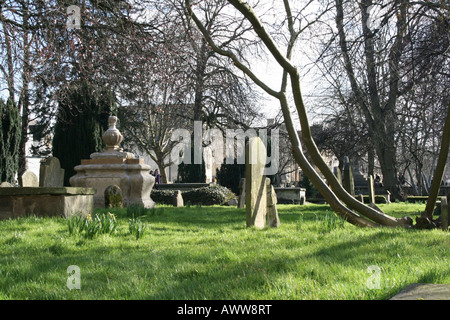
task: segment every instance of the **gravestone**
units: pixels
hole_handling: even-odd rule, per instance
[[[245,208],[245,178],[241,178],[240,182],[239,187],[240,192],[238,202],[238,208]]]
[[[61,168],[59,159],[55,157],[48,157],[42,162],[40,166],[39,183],[39,187],[64,187],[64,169]]]
[[[369,203],[374,204],[375,202],[375,192],[374,183],[374,179],[372,175],[369,175],[368,183],[369,195]]]
[[[122,191],[120,187],[116,185],[111,185],[106,188],[104,192],[105,204],[105,208],[122,208],[123,204],[123,198]]]
[[[14,185],[8,182],[3,182],[0,184],[0,188],[9,188],[14,187]]]
[[[267,204],[267,189],[266,178],[264,174],[265,164],[267,155],[265,146],[259,137],[251,137],[246,146],[246,170],[245,185],[246,207],[246,217],[247,227],[255,227],[259,229],[262,229],[266,227]]]
[[[442,228],[444,231],[448,231],[449,225],[449,209],[448,204],[447,197],[441,197],[441,212],[440,216],[441,220]]]
[[[342,175],[341,171],[339,167],[334,167],[333,172],[336,177],[336,178],[341,186],[342,186]]]
[[[267,198],[267,214],[268,226],[272,228],[277,228],[280,226],[280,222],[278,213],[277,208],[277,196],[274,188],[271,184],[270,178],[266,178],[266,183],[268,191]]]
[[[174,207],[183,207],[184,205],[184,201],[182,196],[182,192],[180,190],[176,190],[178,191],[175,191],[173,199],[173,203]]]
[[[353,196],[355,196],[355,187],[353,174],[353,170],[348,157],[345,157],[344,162],[344,175],[343,180],[344,188],[347,192]]]
[[[21,187],[39,187],[38,177],[37,177],[35,173],[29,170],[26,170],[19,180]]]

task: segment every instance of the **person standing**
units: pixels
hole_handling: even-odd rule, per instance
[[[155,183],[157,184],[161,184],[161,175],[159,173],[159,169],[156,169],[154,173],[155,179]]]

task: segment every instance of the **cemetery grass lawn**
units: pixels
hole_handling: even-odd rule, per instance
[[[329,207],[325,205],[290,206],[279,205],[281,225],[279,229],[256,230],[245,228],[245,210],[227,207],[196,207],[184,208],[162,207],[150,211],[141,219],[149,225],[143,238],[138,240],[128,233],[128,219],[125,209],[109,210],[117,215],[119,226],[115,235],[101,235],[91,239],[69,234],[66,220],[61,218],[28,218],[0,221],[0,299],[160,299],[265,300],[340,299],[388,299],[410,283],[433,283],[450,284],[450,235],[438,230],[424,231],[389,228],[361,229],[335,218]],[[379,206],[386,212],[399,217],[407,214],[413,217],[425,208],[425,204],[392,204]],[[67,286],[67,268],[71,265],[79,266],[81,274],[81,290],[69,290]],[[370,273],[370,266],[375,266],[379,272]],[[375,280],[379,274],[379,289]]]

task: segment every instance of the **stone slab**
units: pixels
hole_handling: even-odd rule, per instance
[[[0,196],[23,195],[40,195],[44,194],[61,195],[79,195],[77,194],[86,195],[92,195],[96,193],[95,189],[91,188],[71,187],[46,187],[48,188],[42,187],[6,187],[0,189]]]
[[[65,217],[67,218],[75,215],[84,216],[93,212],[94,208],[94,189],[76,188],[33,188],[2,188],[0,191],[0,219],[8,219],[24,217],[34,215],[34,216]]]
[[[389,300],[450,300],[450,284],[424,284],[418,283],[416,284],[412,284],[403,289],[402,291]]]

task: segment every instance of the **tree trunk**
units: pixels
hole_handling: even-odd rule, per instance
[[[449,150],[450,138],[450,102],[448,106],[446,121],[444,127],[441,145],[441,149],[436,169],[434,174],[432,183],[425,211],[423,216],[424,216],[430,220],[433,218],[434,209],[438,195],[440,190],[441,182],[443,178],[445,171]]]
[[[334,210],[348,221],[359,226],[375,226],[379,225],[394,226],[404,226],[403,222],[378,211],[361,203],[345,191],[321,156],[312,137],[306,111],[301,92],[298,69],[289,62],[292,49],[296,38],[299,34],[293,32],[292,16],[288,9],[288,2],[284,1],[287,13],[291,38],[288,45],[288,52],[286,57],[281,53],[254,13],[250,6],[241,0],[228,0],[232,5],[245,16],[252,25],[254,30],[284,71],[282,88],[281,92],[276,92],[259,80],[232,52],[222,50],[216,46],[206,30],[190,8],[189,0],[185,0],[190,14],[208,41],[215,51],[232,59],[235,65],[244,72],[258,85],[265,91],[279,100],[281,105],[286,125],[293,148],[294,157],[299,165],[304,171],[308,177]],[[302,137],[313,162],[325,177],[331,188],[322,180],[303,154],[298,136],[293,125],[289,108],[284,90],[287,82],[287,74],[290,78],[293,96],[302,129]],[[351,210],[355,211],[374,221],[367,220]]]

